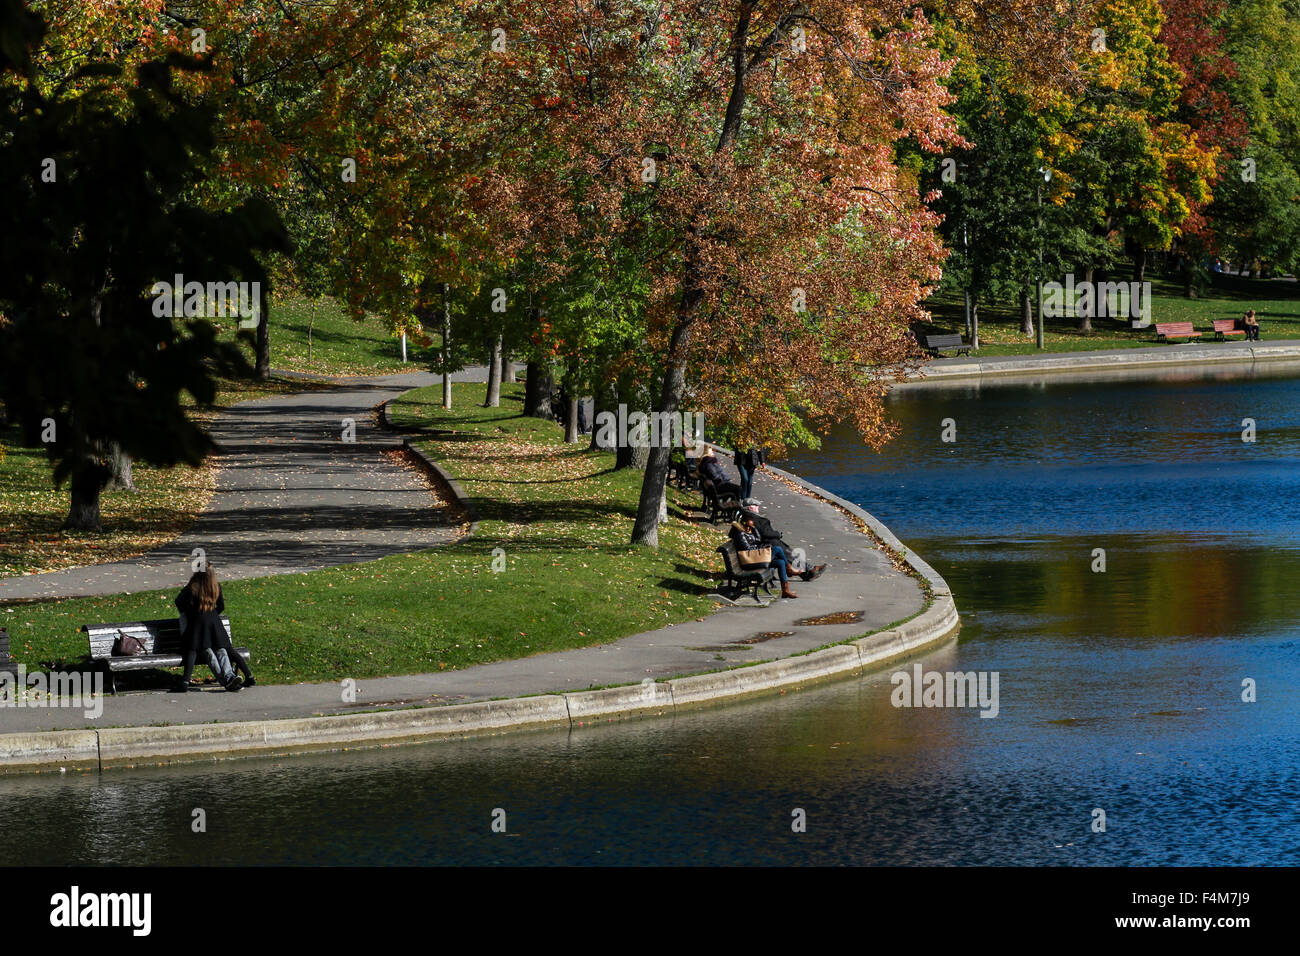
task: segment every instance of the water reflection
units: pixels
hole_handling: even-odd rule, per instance
[[[894,708],[888,673],[795,695],[621,725],[380,751],[52,778],[0,778],[0,816],[11,833],[41,835],[39,860],[12,840],[0,844],[0,863],[508,863],[1271,865],[1300,863],[1296,799],[1300,791],[1300,635],[1297,436],[1300,432],[1300,382],[1257,376],[1218,384],[1080,383],[897,393],[890,401],[904,435],[878,455],[840,433],[790,466],[874,511],[948,578],[964,617],[960,642],[924,659],[926,669],[999,672],[1000,716],[982,720],[977,710]],[[948,416],[959,423],[956,444],[939,443],[939,423]],[[1259,422],[1255,445],[1239,440],[1244,416]],[[488,828],[495,807],[507,811],[507,834]],[[1092,810],[1106,809],[1108,832],[1091,833]],[[190,830],[195,807],[207,810],[208,833]],[[807,811],[807,833],[790,830],[795,807]],[[1245,678],[1258,682],[1258,702],[1240,700]],[[1106,571],[1091,571],[1098,548],[1105,550]]]

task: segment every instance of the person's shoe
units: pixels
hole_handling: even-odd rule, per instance
[[[788,584],[782,586],[781,597],[787,599],[794,599],[798,597],[789,587]]]
[[[237,692],[243,687],[243,680],[238,676],[234,676],[225,686],[225,690],[228,692]]]
[[[806,582],[814,580],[822,575],[826,567],[826,564],[821,564],[805,571],[800,575],[802,580]]]
[[[173,688],[173,692],[178,693],[187,693],[189,689],[188,682],[182,679],[182,680],[177,681]]]
[[[255,686],[256,682],[253,676],[250,675],[242,681],[245,688]]]

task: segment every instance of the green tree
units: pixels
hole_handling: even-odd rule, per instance
[[[214,325],[203,319],[175,319],[160,312],[155,284],[181,273],[189,282],[259,282],[263,309],[268,288],[260,252],[286,248],[284,234],[274,213],[262,203],[248,202],[229,212],[210,212],[189,201],[214,144],[212,111],[192,105],[174,88],[173,73],[208,68],[190,57],[173,56],[167,62],[145,61],[127,79],[116,66],[90,64],[75,73],[75,89],[42,93],[33,77],[0,88],[0,173],[10,185],[0,235],[0,310],[7,318],[0,331],[0,396],[31,442],[43,441],[53,462],[55,483],[70,482],[69,528],[99,529],[99,495],[112,475],[111,460],[118,453],[160,465],[196,464],[214,448],[210,438],[185,412],[183,392],[203,404],[214,399],[216,374],[248,370],[237,347],[218,342]]]

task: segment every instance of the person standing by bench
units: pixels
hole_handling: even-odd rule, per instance
[[[186,586],[175,599],[181,622],[181,646],[183,654],[184,672],[176,689],[180,692],[187,691],[197,656],[201,652],[205,653],[208,666],[227,692],[238,692],[246,682],[250,687],[255,683],[247,663],[234,649],[221,618],[224,607],[224,598],[214,570],[210,566],[204,571],[194,573]],[[243,675],[243,679],[235,674],[235,665]]]
[[[766,450],[762,448],[752,448],[743,452],[738,449],[734,451],[733,460],[740,477],[740,497],[742,501],[752,498],[752,489],[754,474],[766,463]]]

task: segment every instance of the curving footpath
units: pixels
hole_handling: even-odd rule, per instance
[[[260,686],[242,694],[141,692],[106,698],[105,714],[95,721],[74,709],[0,709],[0,770],[17,771],[96,769],[428,741],[539,727],[578,726],[672,712],[859,675],[952,641],[960,621],[948,585],[928,564],[906,550],[887,528],[862,509],[777,468],[756,478],[755,490],[772,522],[829,569],[817,582],[795,584],[801,598],[764,607],[724,605],[705,618],[595,646],[437,673],[359,680],[355,703],[343,704],[338,683]],[[906,570],[897,569],[876,539],[905,561]]]
[[[458,539],[460,518],[433,497],[417,472],[387,455],[401,448],[400,440],[377,426],[372,414],[375,406],[414,387],[438,382],[437,376],[424,372],[350,379],[338,388],[251,400],[227,408],[211,426],[221,463],[214,494],[202,514],[176,539],[137,558],[91,566],[0,579],[0,602],[118,594],[181,587],[190,576],[192,551],[199,547],[225,580],[297,573],[429,548]],[[353,423],[355,441],[343,441],[344,421]],[[468,370],[452,379],[472,381],[481,370]]]

